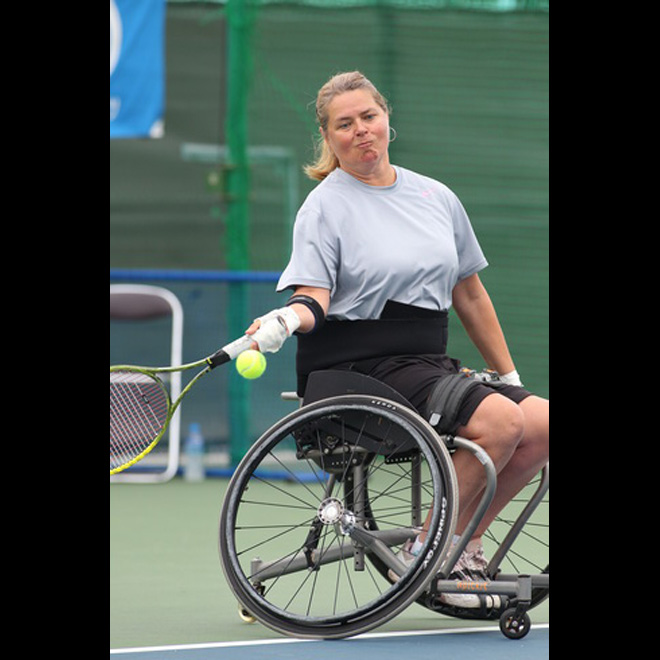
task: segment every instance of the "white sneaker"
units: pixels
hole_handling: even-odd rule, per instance
[[[409,567],[417,556],[413,554],[411,552],[413,545],[413,540],[407,540],[401,548],[397,558],[407,567]],[[394,570],[390,569],[388,571],[388,578],[393,583],[397,582],[400,578],[400,577]]]
[[[470,582],[483,582],[488,581],[487,570],[488,562],[484,556],[483,548],[480,544],[477,548],[466,550],[462,553],[448,579]],[[489,609],[501,607],[501,598],[496,595],[484,594],[440,593],[440,600],[443,604],[466,609],[479,609],[484,605]],[[398,557],[406,567],[410,566],[414,560],[416,555],[412,554],[413,541],[407,540],[401,548]],[[388,577],[393,584],[401,578],[391,568],[388,572]]]
[[[488,562],[484,556],[483,548],[480,544],[477,548],[464,550],[453,569],[448,579],[466,582],[484,582],[489,580],[487,573]],[[441,593],[440,600],[443,604],[469,609],[481,608],[483,604],[487,609],[499,608],[501,604],[500,596],[485,594],[473,594]]]

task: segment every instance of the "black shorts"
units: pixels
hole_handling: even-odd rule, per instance
[[[383,358],[377,358],[338,365],[334,368],[353,370],[368,375],[389,385],[405,397],[417,411],[423,414],[427,400],[436,383],[444,377],[457,374],[461,367],[460,362],[446,355],[405,355]],[[501,385],[495,389],[484,384],[480,384],[470,390],[457,412],[454,427],[466,425],[479,404],[489,395],[499,393],[518,404],[532,394],[521,386]]]

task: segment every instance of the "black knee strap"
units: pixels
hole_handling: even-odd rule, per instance
[[[444,377],[436,385],[429,395],[424,412],[424,415],[431,425],[440,433],[454,434],[459,425],[457,418],[461,405],[470,391],[474,388],[479,386],[480,382],[466,373],[460,373]]]

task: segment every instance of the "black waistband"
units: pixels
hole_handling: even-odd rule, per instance
[[[303,394],[307,376],[313,371],[330,368],[335,365],[347,362],[403,354],[446,354],[448,334],[448,315],[446,311],[429,313],[426,318],[383,318],[376,320],[342,321],[329,320],[315,333],[298,335],[298,347],[296,361],[298,380],[298,393]]]

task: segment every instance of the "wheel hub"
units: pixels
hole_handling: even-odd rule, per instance
[[[330,497],[322,501],[318,508],[317,514],[320,521],[324,524],[328,525],[335,524],[340,521],[344,513],[344,508],[342,502],[336,498]]]
[[[350,511],[345,509],[342,502],[339,499],[331,497],[322,501],[318,508],[317,515],[318,519],[325,525],[337,525],[340,532],[344,535],[350,535],[356,523],[356,516]]]

